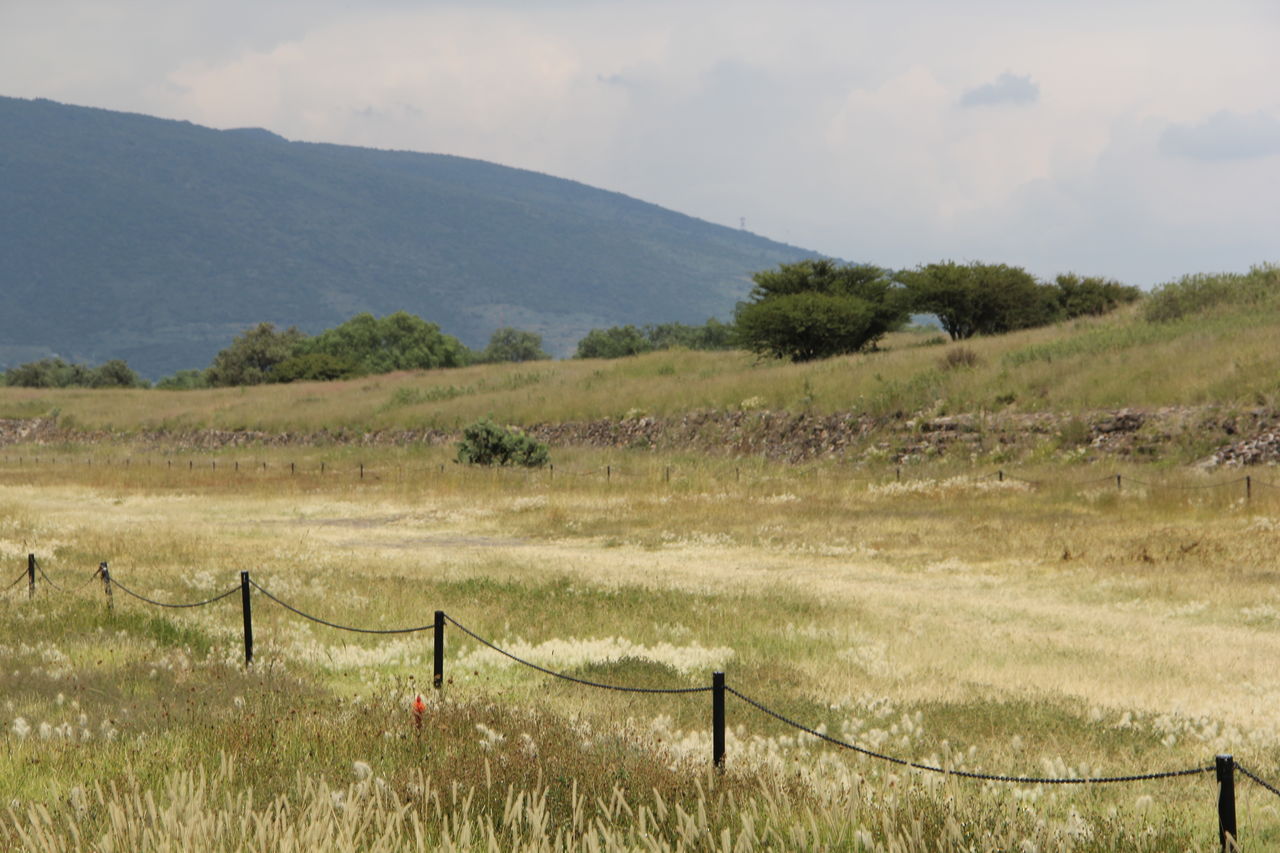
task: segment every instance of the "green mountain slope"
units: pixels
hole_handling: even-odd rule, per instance
[[[93,362],[119,357],[149,376],[204,364],[246,325],[266,320],[315,332],[363,310],[381,314],[403,309],[422,316],[476,347],[500,324],[540,331],[553,351],[564,352],[592,326],[725,317],[749,288],[750,273],[812,253],[567,180],[458,157],[292,142],[260,129],[217,131],[182,122],[39,101],[0,98],[0,317],[0,367],[51,354]]]

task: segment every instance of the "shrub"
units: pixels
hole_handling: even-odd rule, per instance
[[[1176,281],[1164,284],[1155,289],[1146,302],[1144,316],[1150,322],[1168,322],[1204,311],[1221,304],[1236,305],[1259,304],[1276,297],[1280,290],[1280,266],[1268,264],[1252,267],[1249,273],[1199,274],[1185,276]]]
[[[514,428],[502,427],[485,418],[466,426],[458,446],[457,461],[468,464],[491,465],[518,465],[526,467],[541,467],[549,463],[549,450],[547,445]]]
[[[976,352],[968,347],[961,346],[950,348],[939,361],[939,370],[951,370],[974,367],[980,362],[980,358]]]

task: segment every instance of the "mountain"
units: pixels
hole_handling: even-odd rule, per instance
[[[496,327],[509,325],[540,332],[549,350],[564,355],[589,328],[626,323],[691,322],[726,316],[750,288],[750,273],[814,253],[572,181],[462,157],[294,142],[262,129],[215,130],[184,122],[36,100],[0,99],[0,367],[55,354],[86,363],[121,357],[148,377],[208,364],[214,353],[251,324],[268,321],[314,333],[364,310],[380,315],[404,309],[430,320],[471,346],[482,346]]]

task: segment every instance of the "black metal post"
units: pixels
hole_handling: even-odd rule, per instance
[[[1237,833],[1234,785],[1234,760],[1232,754],[1216,755],[1216,773],[1219,784],[1219,793],[1218,806],[1220,842],[1223,853],[1228,853],[1239,848]]]
[[[291,475],[297,474],[296,473],[295,462],[291,462],[290,465]]]
[[[1246,475],[1245,479],[1246,487],[1246,499],[1251,500],[1252,487],[1250,475]]]
[[[364,478],[364,464],[360,462],[359,469],[359,478],[362,479]]]
[[[717,671],[713,673],[712,698],[713,756],[713,765],[718,769],[723,769],[725,758],[725,675],[723,671]]]
[[[438,609],[435,613],[434,634],[434,656],[433,685],[437,690],[443,687],[444,641],[445,613]]]
[[[1117,474],[1115,480],[1116,478],[1116,483],[1118,491],[1122,489],[1122,478],[1120,474]]]
[[[99,572],[102,578],[105,592],[107,599],[109,614],[114,612],[113,592],[111,585],[108,563],[104,561],[100,563]]]
[[[241,571],[242,612],[243,616],[245,659],[246,667],[253,662],[253,638],[249,571]]]
[[[669,465],[664,470],[664,482],[670,483],[670,476],[671,470]]]
[[[36,559],[34,553],[29,553],[28,558],[28,568],[27,566],[29,585],[29,598],[33,598],[35,593]]]
[[[1002,469],[998,471],[998,480],[999,482],[1003,482],[1004,478],[1004,473]]]
[[[606,479],[607,481],[611,480],[611,465],[606,465]]]

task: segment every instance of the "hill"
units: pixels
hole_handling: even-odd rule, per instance
[[[472,346],[481,346],[497,326],[512,325],[540,332],[550,350],[562,355],[590,328],[624,323],[695,322],[727,314],[750,287],[750,273],[813,253],[575,182],[461,157],[292,142],[260,128],[219,131],[182,122],[36,100],[0,99],[0,313],[7,319],[0,343],[0,368],[54,354],[86,363],[122,357],[147,377],[203,365],[236,334],[261,320],[317,332],[364,310],[381,315],[402,309],[420,315]]]
[[[1003,335],[948,342],[933,329],[894,333],[874,352],[800,364],[757,360],[746,353],[667,351],[609,361],[573,360],[398,373],[336,382],[189,391],[0,388],[0,418],[16,419],[0,429],[0,444],[77,442],[133,436],[162,445],[212,448],[257,443],[409,444],[451,441],[460,427],[483,416],[528,427],[557,445],[697,450],[798,460],[828,457],[869,463],[948,458],[959,462],[1082,461],[1116,453],[1136,461],[1257,463],[1280,459],[1280,268],[1265,267],[1243,276],[1190,277],[1116,313]]]

